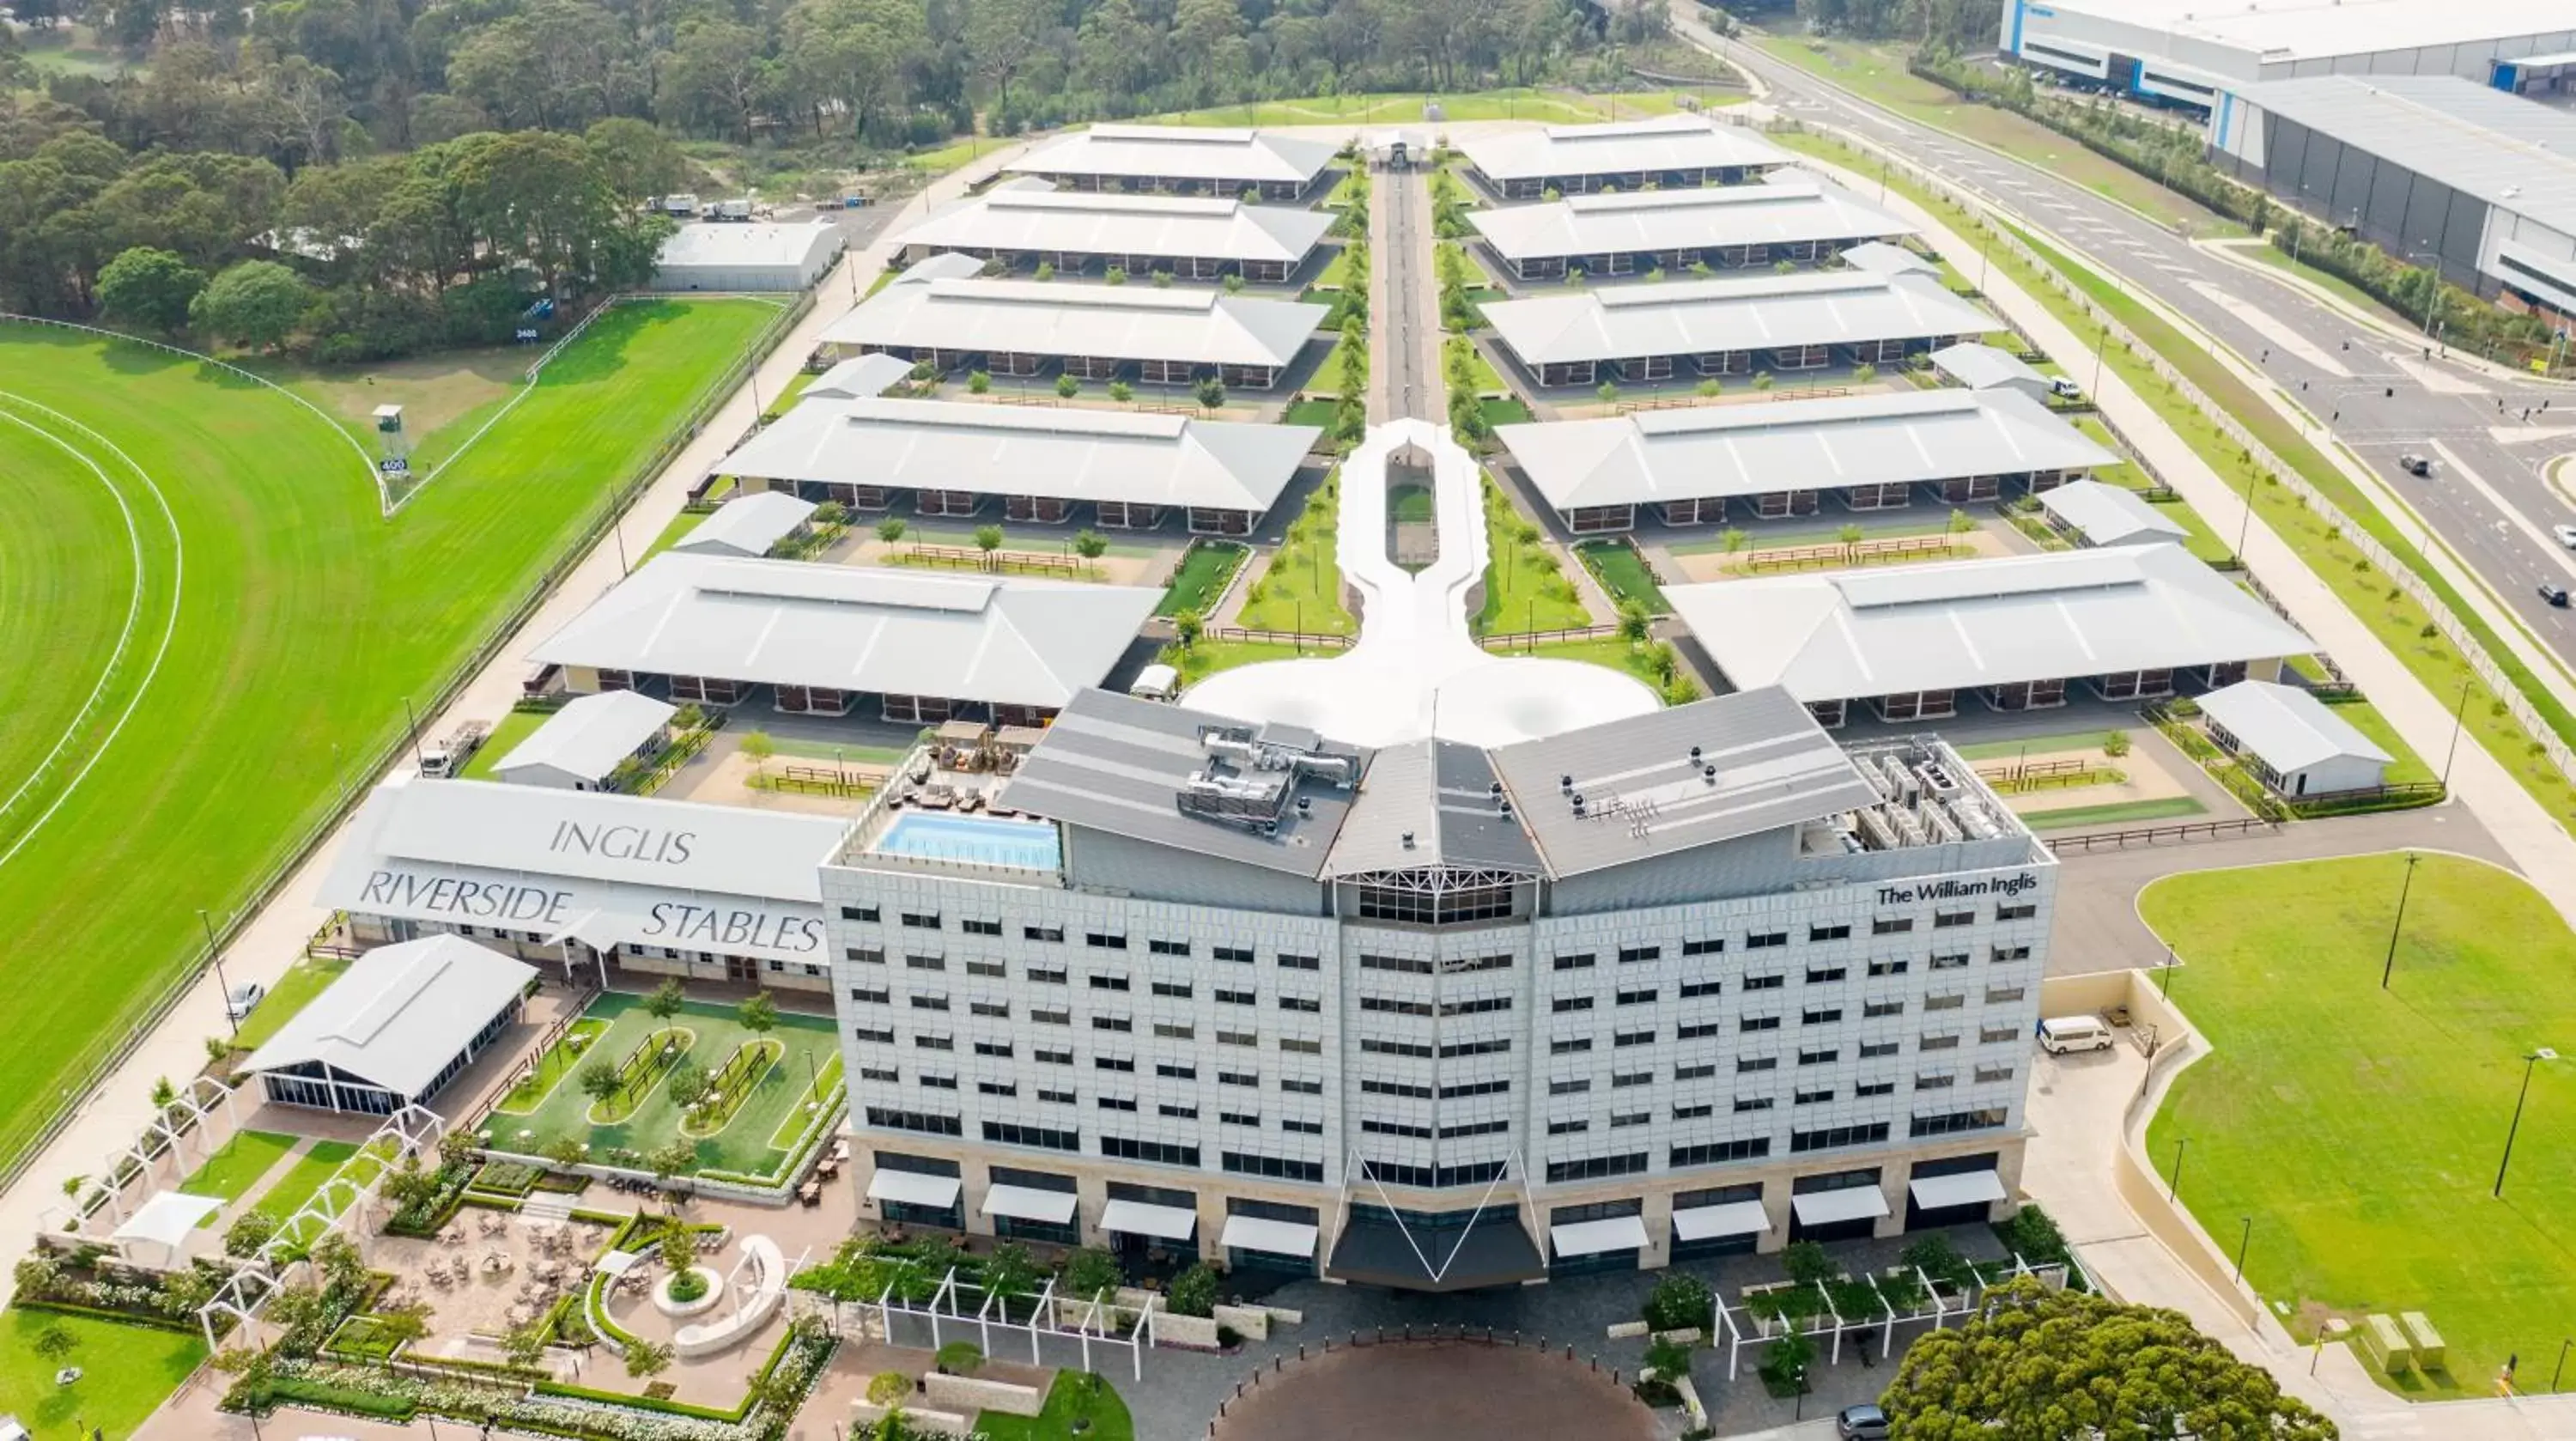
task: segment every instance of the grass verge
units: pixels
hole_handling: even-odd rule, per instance
[[[2206,806],[2191,796],[2166,797],[2025,812],[2019,813],[2019,819],[2032,830],[2043,831],[2082,828],[2111,828],[2206,814]]]
[[[1337,556],[1337,506],[1339,471],[1314,489],[1263,573],[1250,584],[1238,623],[1246,628],[1347,636],[1357,624],[1344,605]]]

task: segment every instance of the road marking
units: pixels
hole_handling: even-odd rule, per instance
[[[2495,522],[2497,531],[2505,533],[2508,521],[2549,556],[2555,567],[2569,577],[2576,578],[2576,562],[2546,529],[2533,521],[2460,461],[2456,453],[2439,440],[2431,440],[2427,445],[2442,460],[2448,474],[2455,475],[2479,494],[2506,519]]]
[[[2260,307],[2250,305],[2220,287],[2194,277],[2188,281],[2189,288],[2257,332],[2274,348],[2295,356],[2309,365],[2337,378],[2350,379],[2354,373],[2336,358]]]
[[[2491,393],[2486,385],[2460,376],[2446,368],[2398,353],[2387,353],[2387,358],[2394,366],[2427,392],[2438,395],[2483,395]]]
[[[2485,430],[2486,436],[2498,445],[2518,445],[2548,442],[2569,435],[2576,427],[2498,426]]]

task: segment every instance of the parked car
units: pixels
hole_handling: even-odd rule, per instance
[[[2553,526],[2552,531],[2555,538],[2564,548],[2576,549],[2576,525],[2560,524]]]
[[[2051,379],[2050,384],[2051,393],[2058,397],[2071,400],[2081,398],[2081,388],[2069,377],[2060,376]]]
[[[2043,1050],[2057,1055],[2110,1048],[2116,1042],[2112,1028],[2097,1016],[2067,1016],[2044,1019],[2039,1025],[2038,1038]]]
[[[237,1022],[247,1018],[265,999],[267,988],[261,983],[250,981],[234,986],[226,997],[227,1016],[230,1021]]]
[[[2570,603],[2569,591],[2565,586],[2543,581],[2538,587],[2538,593],[2545,603],[2555,608],[2567,608]]]
[[[2412,453],[2403,453],[2398,458],[2398,464],[2401,470],[2409,474],[2420,477],[2430,476],[2431,462],[2423,455]]]
[[[1875,1404],[1860,1404],[1844,1408],[1837,1416],[1835,1421],[1837,1441],[1885,1441],[1890,1435],[1890,1425],[1882,1409]]]

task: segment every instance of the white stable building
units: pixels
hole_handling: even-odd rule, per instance
[[[752,492],[728,500],[669,549],[682,553],[750,558],[764,557],[784,541],[805,531],[817,507],[815,502],[784,493]]]
[[[663,244],[650,288],[659,291],[748,292],[793,292],[812,288],[831,267],[846,246],[846,236],[836,222],[817,220],[799,223],[694,223],[681,226]]]
[[[1022,179],[946,204],[898,234],[892,243],[914,262],[943,252],[1030,270],[1042,264],[1064,279],[1117,267],[1140,284],[1159,271],[1184,280],[1213,280],[1232,274],[1253,282],[1284,283],[1301,268],[1329,231],[1334,218],[1325,211],[1247,204],[1237,199],[1067,191]]]
[[[1916,227],[1826,181],[1798,175],[1775,175],[1764,183],[1729,187],[1571,195],[1551,203],[1472,210],[1467,217],[1487,248],[1523,280],[1559,278],[1578,268],[1591,277],[1628,275],[1660,269],[1674,276],[1694,265],[1729,269],[1830,261],[1857,244],[1913,235]]]
[[[1908,506],[1918,494],[1951,506],[1997,500],[2007,491],[2044,492],[2117,458],[2043,407],[2019,394],[1942,389],[1684,407],[1585,420],[1496,426],[1496,437],[1538,493],[1577,534],[1631,530],[1643,509],[1671,525],[1721,524],[1738,503],[1763,519],[1815,513],[1828,493],[1847,511]]]
[[[657,688],[674,701],[734,706],[766,686],[777,712],[843,716],[869,696],[884,720],[932,726],[968,711],[985,712],[998,724],[1036,724],[1115,668],[1162,597],[1158,589],[903,567],[849,567],[663,553],[647,563],[530,652],[533,661],[563,665],[573,692]]]
[[[1504,200],[1540,199],[1552,190],[1563,196],[1607,190],[1642,191],[1650,185],[1665,189],[1739,183],[1794,164],[1794,157],[1749,128],[1694,115],[1673,115],[1643,120],[1493,130],[1457,140],[1469,177]]]
[[[455,935],[435,935],[370,949],[245,1060],[241,1070],[258,1078],[270,1103],[381,1117],[430,1099],[488,1050],[520,1015],[522,1002],[539,977],[529,965]],[[454,782],[442,788],[507,794],[511,788]]]
[[[620,766],[652,757],[667,742],[677,707],[630,690],[581,695],[568,700],[496,764],[492,773],[504,783],[586,791],[611,789]]]
[[[1268,389],[1279,383],[1329,315],[1330,306],[1196,289],[957,278],[908,275],[823,328],[819,341],[835,356],[886,354],[931,366],[937,374],[977,368],[992,376],[1035,377],[1053,371],[1098,384],[1124,379],[1150,384],[1184,385],[1211,375],[1230,388]]]
[[[1653,381],[1682,376],[1741,377],[1759,371],[1794,372],[1838,364],[1888,364],[2000,328],[1999,322],[1931,277],[1846,269],[1614,286],[1487,303],[1481,308],[1501,344],[1543,386],[1590,385],[1600,380]]]
[[[1064,524],[1087,504],[1095,523],[1106,529],[1151,528],[1178,514],[1193,534],[1248,535],[1300,471],[1323,432],[1320,427],[1210,421],[1189,416],[1065,407],[1017,407],[961,402],[815,397],[810,395],[715,467],[760,498],[787,498],[780,492],[868,511],[885,510],[908,493],[917,511],[937,515],[976,514],[997,494],[1002,520]]]
[[[1087,190],[1166,191],[1187,195],[1239,196],[1249,190],[1265,201],[1296,201],[1316,186],[1338,151],[1337,142],[1307,136],[1240,128],[1097,124],[1044,141],[1003,167],[1007,174],[1042,178],[1059,185]]]
[[[2375,789],[2385,784],[2385,773],[2394,758],[2307,690],[2274,682],[2246,680],[2198,698],[2210,738],[2238,759],[2265,784],[2286,797],[2296,798]]]
[[[2045,405],[2054,393],[2050,379],[2011,352],[1980,342],[1964,342],[1933,351],[1928,358],[1937,373],[1971,390],[2012,390]]]
[[[1740,687],[1782,686],[1833,727],[1862,705],[1883,722],[1946,720],[1971,696],[1999,712],[2056,707],[2078,692],[2121,704],[2276,676],[2281,659],[2315,649],[2305,634],[2177,545],[2149,545],[1890,567],[1856,572],[1786,575],[1664,588],[1670,604],[1730,683]]]
[[[555,789],[409,778],[386,782],[360,806],[315,900],[348,913],[354,943],[365,948],[445,941],[536,963],[578,984],[609,984],[620,971],[816,991],[830,984],[815,870],[847,831],[842,817]]]
[[[2190,537],[2187,528],[2130,489],[2102,482],[2086,480],[2068,483],[2037,497],[2047,524],[2079,545],[2098,547],[2182,543]]]

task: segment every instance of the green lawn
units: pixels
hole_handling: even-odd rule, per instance
[[[339,1167],[359,1152],[359,1146],[353,1143],[318,1139],[256,1200],[254,1207],[283,1222],[308,1200]]]
[[[819,376],[818,372],[807,370],[799,370],[775,397],[768,397],[763,413],[766,419],[774,419],[782,415],[794,405],[804,392]]]
[[[2448,1341],[2450,1384],[2407,1383],[2425,1395],[2485,1394],[2508,1354],[2518,1352],[2531,1382],[2576,1313],[2576,1276],[2564,1246],[2576,1215],[2576,1066],[2543,1063],[2534,1073],[2503,1200],[2490,1196],[2529,1050],[2545,1044],[2576,1053],[2576,937],[2536,891],[2515,876],[2470,861],[2426,854],[2414,874],[2389,990],[2379,986],[2405,863],[2386,855],[2176,876],[2152,883],[2140,898],[2141,916],[2185,960],[2171,995],[2213,1044],[2213,1054],[2182,1072],[2149,1130],[2150,1153],[2161,1172],[2188,1137],[2179,1195],[2212,1234],[2231,1239],[2253,1218],[2245,1278],[2269,1301],[2322,1305],[2347,1316],[2421,1309]]]
[[[178,1189],[192,1195],[216,1197],[229,1201],[238,1199],[299,1144],[299,1136],[258,1130],[242,1130],[234,1133],[183,1180]]]
[[[592,1055],[599,1037],[609,1029],[609,1018],[586,1015],[573,1023],[559,1041],[540,1056],[536,1064],[494,1108],[504,1115],[521,1116],[534,1115],[586,1056]]]
[[[1481,397],[1508,395],[1509,391],[1501,375],[1484,355],[1466,337],[1453,337],[1444,344],[1443,368],[1451,364],[1450,355],[1464,353],[1475,392]]]
[[[1435,518],[1434,494],[1428,486],[1407,483],[1391,487],[1388,496],[1388,511],[1390,519],[1399,523],[1429,523]]]
[[[2025,812],[2019,818],[2033,830],[2110,829],[2206,814],[2206,806],[2191,796],[2176,796]]]
[[[1339,398],[1341,392],[1344,339],[1337,336],[1302,388],[1309,395]],[[1321,418],[1303,422],[1330,425],[1333,410],[1327,406]],[[1361,347],[1363,359],[1367,358],[1364,340]]]
[[[489,1124],[498,1148],[535,1155],[551,1140],[569,1134],[602,1152],[618,1148],[647,1152],[676,1138],[681,1113],[660,1082],[641,1098],[634,1112],[616,1125],[591,1125],[586,1116],[593,1102],[580,1088],[579,1075],[593,1065],[616,1067],[659,1024],[643,1006],[644,996],[623,992],[603,994],[584,1015],[609,1022],[606,1032],[588,1046],[569,1083],[556,1086],[526,1115],[496,1115]],[[807,1098],[809,1080],[836,1051],[832,1021],[827,1017],[782,1012],[773,1035],[786,1049],[723,1131],[695,1143],[699,1167],[765,1174],[784,1160],[783,1152],[771,1144],[773,1135]],[[686,1058],[713,1076],[753,1033],[740,1025],[733,1007],[692,1001],[670,1023],[695,1035]]]
[[[551,713],[514,710],[502,717],[481,746],[458,774],[461,779],[492,779],[497,766],[507,755],[551,718]]]
[[[2094,730],[2072,733],[2057,733],[1955,746],[1961,758],[1970,761],[2009,759],[2026,754],[2034,755],[2097,746],[2102,742],[2105,731]]]
[[[1346,246],[1335,250],[1333,256],[1319,273],[1313,283],[1314,288],[1328,290],[1341,290],[1347,285],[1350,253]]]
[[[1664,683],[1655,664],[1655,644],[1639,645],[1614,637],[1600,639],[1543,643],[1530,652],[1515,650],[1510,653],[1579,661],[1627,673],[1660,692]]]
[[[1578,543],[1574,549],[1615,602],[1634,601],[1651,615],[1670,614],[1669,603],[1639,552],[1631,545],[1621,541],[1594,540]]]
[[[1499,489],[1487,482],[1484,488],[1489,554],[1484,584],[1484,604],[1472,627],[1477,635],[1517,634],[1579,628],[1595,623],[1574,583],[1561,569],[1557,556],[1540,541],[1523,539],[1527,525]]]
[[[1203,620],[1222,595],[1230,578],[1250,553],[1247,546],[1230,542],[1200,540],[1186,553],[1155,613],[1171,616],[1185,610],[1198,612]]]
[[[2421,318],[2410,319],[2399,315],[2385,304],[2340,276],[2300,261],[2268,243],[2229,246],[2231,253],[2287,275],[2295,276],[2331,293],[2365,312],[2397,325],[2415,326]]]
[[[349,963],[346,959],[305,957],[292,965],[263,1001],[242,1024],[235,1045],[245,1054],[266,1043],[280,1028],[347,970]]]
[[[1328,427],[1334,423],[1338,413],[1337,399],[1322,399],[1310,398],[1291,402],[1285,409],[1282,418],[1283,424]]]
[[[971,135],[940,147],[907,155],[902,162],[906,167],[932,175],[943,175],[970,164],[984,152],[995,148],[996,141]]]
[[[1077,1372],[1060,1371],[1037,1417],[1024,1417],[988,1411],[978,1413],[972,1429],[989,1441],[1071,1441],[1078,1436],[1084,1441],[1132,1441],[1135,1426],[1123,1400],[1103,1377],[1093,1389],[1084,1387]],[[1074,1422],[1087,1419],[1088,1425],[1077,1432]]]
[[[14,1309],[0,1312],[0,1415],[14,1415],[39,1438],[87,1436],[91,1427],[118,1441],[133,1436],[144,1421],[206,1358],[205,1344],[195,1335],[124,1325],[92,1317]],[[50,1361],[35,1348],[36,1337],[57,1327],[77,1343],[64,1362]],[[83,1378],[67,1387],[57,1387],[52,1379],[63,1363],[82,1368]]]
[[[150,999],[203,951],[195,907],[232,913],[404,732],[403,698],[424,702],[600,513],[612,484],[632,472],[777,310],[758,301],[657,301],[615,309],[550,366],[524,402],[394,518],[383,516],[371,471],[344,429],[239,376],[148,347],[23,326],[0,327],[0,416],[0,468],[14,503],[46,524],[0,528],[0,713],[0,934],[12,938],[15,1040],[0,1062],[0,1159],[15,1155]],[[110,485],[135,513],[138,539],[131,545]]]
[[[1307,657],[1328,657],[1340,653],[1336,650],[1310,648],[1302,651],[1292,644],[1283,642],[1223,642],[1203,640],[1185,650],[1177,646],[1166,646],[1157,658],[1175,667],[1185,687],[1221,671],[1259,662]]]
[[[1335,477],[1315,489],[1266,569],[1248,591],[1239,623],[1245,628],[1341,635],[1353,633],[1356,623],[1343,604],[1341,579],[1336,557],[1338,472]]]
[[[1488,428],[1505,425],[1530,423],[1534,418],[1527,404],[1517,398],[1507,397],[1491,397],[1480,400],[1479,409]]]
[[[2354,727],[2392,757],[2384,781],[2391,786],[2436,781],[2439,777],[2434,765],[2415,753],[2398,734],[2382,713],[2365,699],[2330,702],[2334,714]]]

